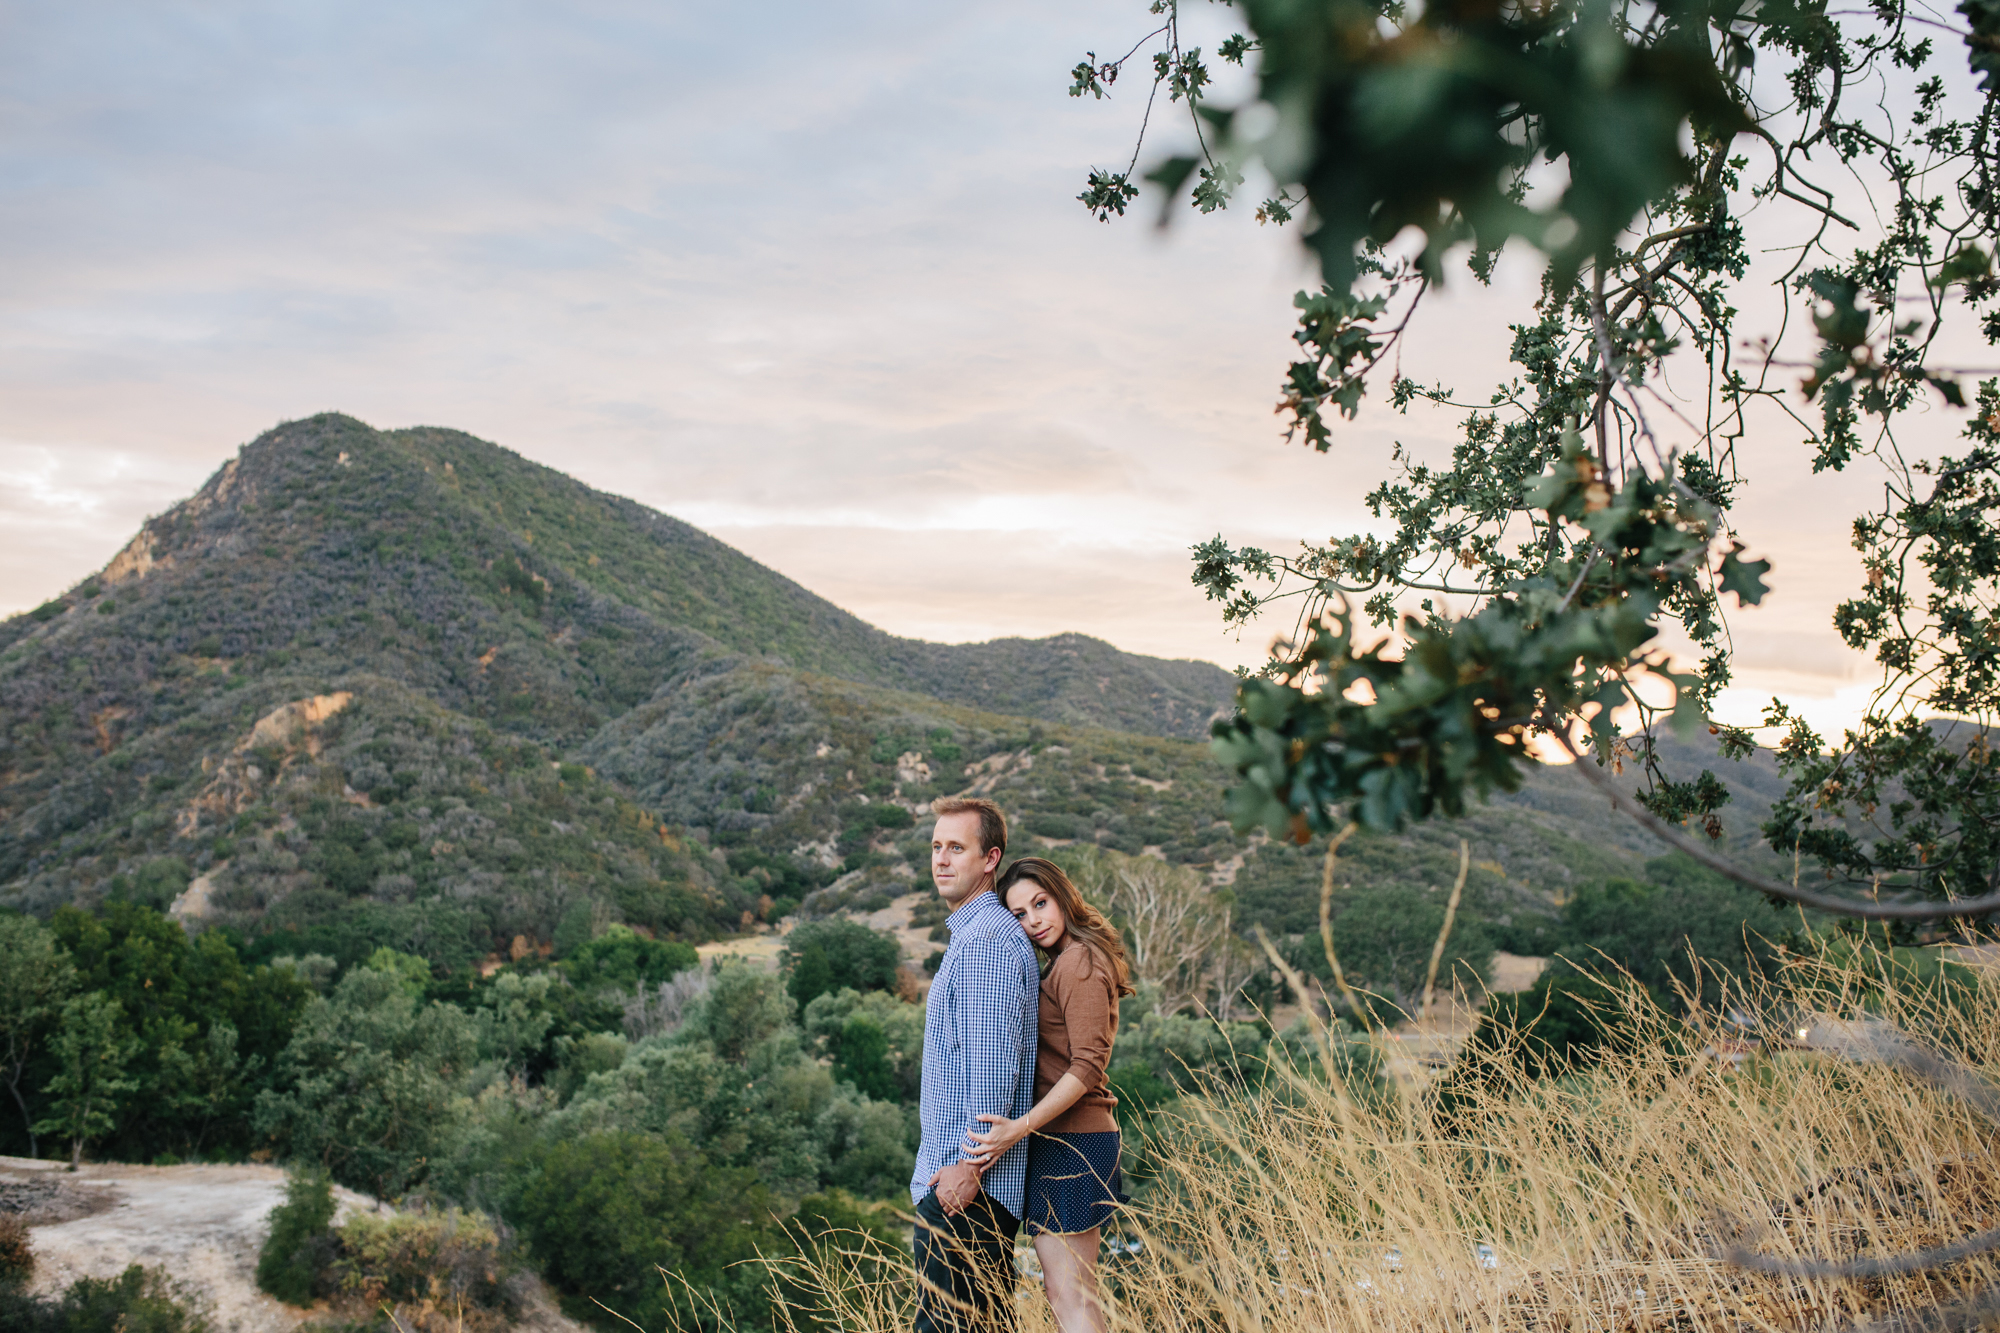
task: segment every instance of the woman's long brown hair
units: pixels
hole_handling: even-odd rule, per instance
[[[1111,978],[1117,995],[1126,996],[1134,994],[1126,950],[1120,933],[1100,911],[1085,900],[1078,889],[1061,868],[1047,859],[1031,856],[1018,859],[1001,875],[995,889],[1004,905],[1009,889],[1024,879],[1035,883],[1055,899],[1065,918],[1067,932],[1087,946]]]

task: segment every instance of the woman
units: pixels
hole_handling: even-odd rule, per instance
[[[1030,1135],[1025,1216],[1043,1270],[1047,1295],[1063,1333],[1104,1333],[1105,1321],[1097,1296],[1096,1267],[1102,1227],[1124,1198],[1119,1163],[1119,1134],[1105,1077],[1116,1033],[1119,996],[1133,994],[1122,938],[1101,913],[1087,903],[1060,867],[1042,858],[1024,857],[1004,872],[995,888],[1047,961],[1041,984],[1034,1106],[1018,1120],[982,1113],[991,1130],[970,1133],[966,1156],[985,1167]]]

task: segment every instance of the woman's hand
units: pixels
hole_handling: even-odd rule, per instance
[[[978,1164],[982,1171],[995,1162],[1030,1132],[1028,1116],[1012,1119],[992,1113],[982,1113],[975,1119],[992,1124],[992,1128],[986,1132],[970,1131],[963,1147],[964,1160]]]

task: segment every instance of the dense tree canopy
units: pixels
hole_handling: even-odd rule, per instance
[[[851,919],[838,918],[798,925],[787,938],[783,960],[788,977],[788,989],[801,1014],[820,996],[844,989],[895,991],[900,948],[894,937],[882,935]]]

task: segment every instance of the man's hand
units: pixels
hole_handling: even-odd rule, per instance
[[[940,1205],[945,1213],[952,1216],[959,1214],[977,1198],[981,1188],[978,1166],[968,1162],[959,1162],[944,1167],[931,1178],[930,1185],[937,1193]]]

